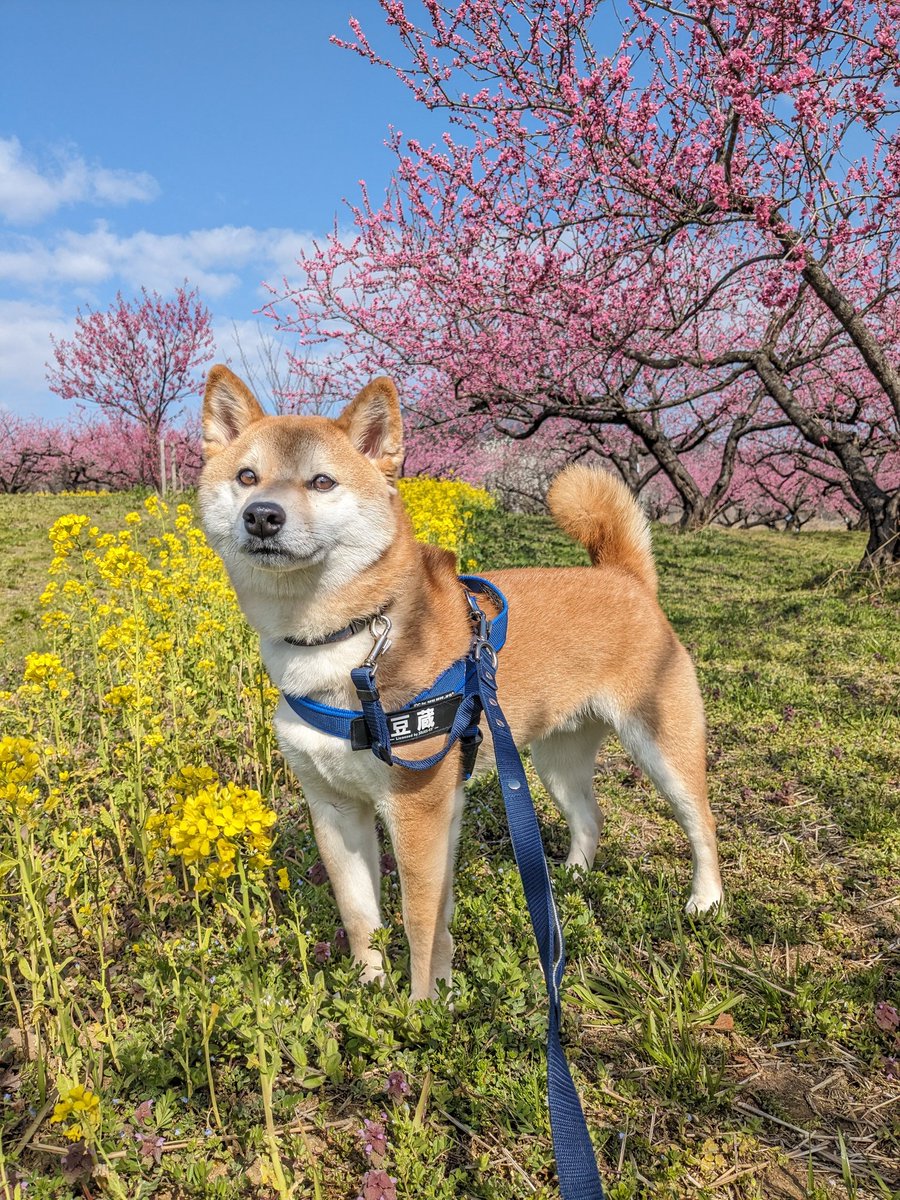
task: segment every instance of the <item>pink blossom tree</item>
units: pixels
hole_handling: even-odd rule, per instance
[[[366,192],[354,211],[355,238],[332,240],[303,259],[304,283],[276,309],[304,346],[317,346],[323,380],[357,368],[406,371],[413,401],[529,429],[557,416],[627,430],[655,459],[684,504],[688,524],[702,523],[725,497],[743,444],[787,424],[800,452],[828,460],[865,514],[869,529],[866,566],[900,563],[900,497],[894,484],[900,413],[900,378],[892,354],[897,328],[900,150],[895,99],[900,70],[895,32],[898,9],[886,0],[631,1],[619,30],[602,50],[596,45],[610,12],[593,0],[510,0],[505,3],[381,0],[395,43],[384,55],[355,21],[351,49],[395,71],[425,106],[446,110],[451,130],[436,149],[393,135],[398,158],[394,186],[382,205],[371,205]],[[697,488],[688,468],[697,440],[721,451],[715,496]]]
[[[141,296],[130,303],[119,294],[109,311],[78,313],[73,339],[53,340],[53,365],[48,364],[48,382],[52,391],[64,398],[97,405],[111,421],[107,431],[111,437],[136,425],[142,432],[143,447],[156,447],[164,427],[181,415],[185,398],[199,392],[203,380],[198,370],[212,357],[211,315],[196,293],[185,286],[178,288],[172,300],[142,288]],[[158,451],[152,452],[145,472],[152,482],[159,483]],[[126,455],[130,449],[123,440],[120,449]]]
[[[55,465],[50,475],[53,490],[76,490],[80,488],[98,488],[114,490],[157,486],[160,461],[158,438],[165,439],[169,472],[174,464],[180,486],[190,486],[195,482],[201,463],[199,448],[201,440],[197,421],[161,426],[152,439],[146,428],[115,414],[104,417],[65,423],[54,430],[54,444],[57,452]]]
[[[54,456],[55,440],[52,428],[39,420],[28,420],[7,412],[0,424],[0,493],[18,493],[34,490],[42,485]]]
[[[122,490],[143,486],[155,486],[159,462],[159,449],[144,427],[115,414],[54,424],[9,416],[0,428],[0,493],[94,489]],[[170,462],[175,464],[177,478],[181,486],[191,486],[196,480],[200,465],[200,433],[196,421],[163,427],[160,432],[165,439]]]
[[[629,260],[608,229],[595,239],[568,237],[555,247],[543,246],[537,256],[511,248],[509,233],[488,220],[479,230],[476,248],[465,244],[471,229],[424,232],[394,197],[387,203],[393,217],[363,207],[354,212],[360,237],[350,246],[336,236],[300,259],[305,283],[271,306],[283,326],[297,333],[302,345],[316,345],[321,388],[346,388],[348,374],[361,378],[385,369],[399,375],[420,427],[464,435],[466,424],[481,439],[486,424],[504,436],[525,441],[552,428],[575,453],[572,428],[580,428],[578,448],[608,453],[618,430],[625,433],[626,456],[610,455],[621,472],[634,452],[650,457],[679,499],[685,529],[706,525],[721,509],[744,437],[788,423],[767,398],[748,362],[710,366],[692,361],[697,344],[723,349],[731,343],[727,312],[702,301],[723,255],[731,262],[734,249],[720,243],[700,262],[682,235],[660,263]],[[691,474],[691,454],[703,445],[707,467],[717,453],[719,469],[705,486]],[[683,361],[670,361],[675,346],[682,347]]]

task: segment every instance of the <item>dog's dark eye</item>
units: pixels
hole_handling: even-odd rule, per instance
[[[257,477],[254,471],[248,468],[245,468],[238,472],[237,479],[243,486],[247,487],[255,485],[258,481]]]
[[[332,490],[336,485],[336,481],[325,474],[317,474],[311,481],[309,486],[315,491],[324,492]]]

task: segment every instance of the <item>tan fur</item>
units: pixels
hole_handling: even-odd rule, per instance
[[[224,368],[212,369],[205,402],[203,426],[212,445],[199,487],[201,510],[211,543],[221,552],[248,620],[260,631],[262,655],[277,686],[339,707],[359,709],[348,672],[365,658],[373,641],[366,631],[339,645],[292,649],[284,637],[318,638],[356,618],[386,611],[393,623],[392,646],[379,662],[377,681],[386,710],[401,708],[468,649],[471,625],[451,554],[417,542],[392,482],[402,460],[402,428],[397,392],[387,379],[368,385],[339,418],[262,416],[249,391]],[[691,662],[656,602],[656,581],[646,521],[626,488],[611,476],[579,467],[566,470],[551,488],[550,505],[559,524],[585,544],[596,567],[497,571],[489,575],[510,601],[509,633],[498,666],[499,699],[519,747],[531,744],[534,765],[571,826],[570,864],[591,869],[602,822],[593,791],[594,756],[611,730],[666,796],[691,845],[695,871],[688,911],[705,911],[721,900],[713,821],[706,798],[704,712]],[[275,719],[282,751],[301,781],[352,949],[367,980],[379,976],[380,962],[368,943],[380,919],[376,811],[388,828],[397,858],[403,894],[404,923],[411,946],[413,996],[433,995],[437,979],[450,979],[452,874],[462,801],[459,752],[425,773],[389,767],[337,739],[318,734],[282,705]],[[255,496],[282,505],[287,517],[283,535],[296,557],[258,567],[242,527],[242,514]],[[432,738],[404,746],[405,757],[428,757],[438,744]],[[310,484],[319,471],[338,481],[334,490],[320,496]],[[260,481],[245,490],[235,478],[248,465]],[[480,767],[491,764],[489,737],[481,751]]]
[[[263,417],[264,413],[257,400],[243,382],[226,366],[219,364],[210,369],[206,382],[203,420],[204,454],[207,460],[229,445],[235,436],[255,421]]]
[[[548,505],[559,526],[586,547],[594,565],[617,566],[635,576],[655,595],[657,591],[657,577],[652,555],[650,530],[645,516],[625,484],[612,474],[591,469],[581,465],[572,465],[563,470],[555,479],[548,494]]]
[[[399,473],[403,459],[402,422],[398,395],[393,381],[382,376],[367,385],[336,421],[337,427],[344,431],[360,453],[374,460],[385,475],[392,483]]]

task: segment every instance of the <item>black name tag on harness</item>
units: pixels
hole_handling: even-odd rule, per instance
[[[391,745],[400,745],[421,740],[449,732],[463,697],[457,693],[447,693],[434,698],[426,700],[402,710],[386,714]],[[351,746],[354,751],[371,748],[371,741],[364,717],[358,717],[351,722]]]

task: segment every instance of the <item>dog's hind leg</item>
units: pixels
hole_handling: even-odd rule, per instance
[[[721,902],[723,893],[719,869],[714,820],[707,798],[705,725],[701,700],[691,665],[685,654],[681,663],[661,685],[650,710],[641,714],[623,714],[615,723],[616,731],[626,750],[635,762],[650,778],[669,804],[676,820],[689,840],[693,864],[692,890],[685,910],[690,914],[705,912]]]
[[[371,947],[372,934],[380,925],[380,859],[374,808],[370,803],[345,798],[318,783],[312,787],[308,782],[303,786],[312,818],[317,847],[327,870],[354,959],[365,966],[362,977],[364,983],[382,979],[384,974],[381,953]]]
[[[590,719],[577,729],[552,732],[531,744],[532,761],[544,786],[567,821],[570,833],[570,845],[566,864],[589,870],[593,865],[603,824],[603,816],[594,794],[593,784],[597,753],[611,730],[607,725]]]

